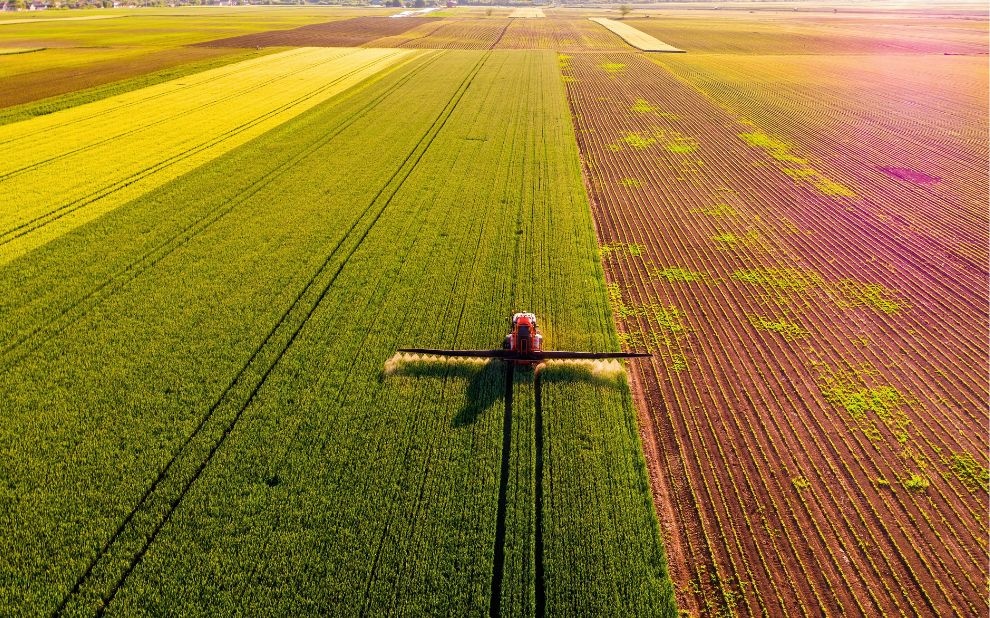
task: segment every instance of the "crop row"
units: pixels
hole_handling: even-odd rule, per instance
[[[660,63],[734,116],[744,118],[822,158],[825,164],[837,167],[881,213],[897,222],[896,216],[945,243],[949,251],[958,251],[957,243],[979,244],[977,237],[987,216],[981,207],[987,189],[987,179],[980,173],[987,151],[987,103],[983,95],[988,79],[974,58],[955,57],[937,58],[920,66],[909,57],[892,57],[880,65],[865,64],[844,58],[797,58],[785,64],[761,59],[724,59],[686,58],[663,58]],[[789,111],[801,108],[808,111],[799,117]],[[913,203],[912,209],[897,209],[903,203]],[[842,101],[841,115],[835,108]]]
[[[204,168],[193,178],[175,187],[168,185],[132,207],[122,209],[100,219],[91,233],[102,242],[93,244],[87,235],[70,234],[30,254],[38,274],[34,283],[17,286],[12,265],[5,270],[6,289],[25,289],[15,306],[22,311],[15,323],[28,327],[46,322],[52,309],[70,309],[79,298],[107,282],[107,276],[126,279],[121,289],[101,300],[60,335],[100,359],[102,367],[119,376],[117,388],[86,389],[87,378],[74,375],[95,369],[83,363],[65,364],[65,382],[78,391],[73,404],[93,417],[64,415],[65,435],[91,436],[89,440],[77,443],[75,460],[53,470],[51,488],[34,499],[42,506],[46,500],[63,500],[65,512],[86,515],[87,495],[69,501],[60,495],[61,478],[71,483],[88,469],[80,461],[95,460],[109,447],[85,423],[92,422],[113,427],[117,434],[134,437],[119,448],[141,453],[148,436],[141,434],[142,422],[168,453],[178,436],[190,433],[208,397],[221,391],[224,377],[233,376],[265,333],[253,334],[255,320],[271,323],[306,278],[297,254],[311,252],[331,239],[339,241],[343,228],[329,238],[323,235],[293,238],[291,220],[307,228],[327,215],[331,206],[315,200],[310,211],[294,208],[287,222],[285,211],[274,209],[282,183],[319,190],[322,184],[313,180],[319,158],[311,149],[303,160],[279,169],[297,151],[304,152],[315,141],[326,150],[326,140],[317,139],[311,123],[288,128],[266,143],[285,146],[266,170],[266,149],[227,159],[218,168]],[[123,457],[119,472],[101,472],[117,489],[102,499],[122,501],[117,505],[88,502],[112,517],[106,522],[77,523],[77,539],[62,538],[68,557],[75,547],[89,549],[103,545],[88,535],[109,538],[109,531],[100,529],[123,517],[125,505],[136,502],[140,493],[129,493],[130,486],[151,482],[158,467],[139,460],[136,469]],[[127,281],[130,262],[156,241],[165,241],[201,216],[233,203],[233,209],[187,238],[134,280]],[[123,350],[113,353],[104,349],[106,333],[100,333],[99,325],[128,322],[119,315],[131,311],[131,327],[124,329],[137,344],[172,334],[170,345],[147,347],[140,356]],[[51,342],[9,372],[4,394],[37,392],[35,398],[49,396],[29,378],[51,353]],[[197,261],[209,264],[219,256],[243,256],[243,268],[254,263],[253,281],[281,294],[265,295],[257,307],[250,298],[253,293],[238,295],[236,291],[243,283],[233,259],[228,272],[217,262],[210,268],[194,268]],[[79,274],[61,281],[49,303],[29,303],[44,292],[68,261],[77,264]],[[44,521],[23,508],[18,513],[28,523],[12,535],[31,537]],[[30,403],[4,412],[7,419],[32,422]],[[201,277],[212,284],[218,294],[213,307],[203,306]],[[39,588],[46,594],[68,589],[64,583],[38,581]],[[54,571],[57,578],[66,578],[68,572],[82,573],[83,567],[73,568],[71,559]],[[252,238],[251,231],[281,229],[281,237]],[[389,158],[401,160],[410,144],[399,141]],[[186,296],[161,291],[172,289],[184,278],[189,285]],[[118,410],[130,410],[138,424],[132,428]],[[84,358],[76,348],[65,346],[67,358]],[[341,215],[353,210],[352,205],[337,203]],[[88,338],[73,336],[81,330],[97,331]],[[205,322],[195,316],[214,312],[216,317]],[[182,311],[164,310],[173,300]],[[5,477],[30,479],[12,470]],[[270,269],[267,280],[259,268],[267,263]],[[24,551],[30,556],[33,542],[26,542]],[[151,243],[134,242],[146,234]],[[49,432],[41,441],[58,438]],[[161,373],[148,369],[156,366],[164,368]],[[12,396],[4,401],[26,401]],[[360,107],[350,113],[363,116]],[[211,359],[202,364],[194,359]]]
[[[552,53],[449,52],[420,56],[368,86],[344,94],[2,268],[0,278],[28,352],[7,358],[1,379],[4,461],[2,596],[11,607],[89,613],[103,606],[128,614],[150,611],[232,613],[485,613],[492,607],[491,590],[498,574],[502,591],[493,606],[506,612],[528,611],[538,603],[575,615],[618,602],[637,615],[674,613],[627,390],[620,386],[554,383],[545,396],[539,482],[532,378],[520,374],[512,427],[505,427],[505,384],[500,370],[456,371],[443,365],[418,377],[382,376],[383,363],[400,345],[486,347],[500,340],[512,309],[535,308],[551,346],[602,350],[616,347],[566,103]],[[502,573],[494,572],[500,495],[506,496]],[[585,447],[599,454],[592,458],[570,456]],[[544,499],[537,531],[536,488]],[[513,473],[500,476],[500,459]]]
[[[869,264],[878,279],[922,302],[918,309],[932,312],[918,317],[916,336],[923,338],[932,324],[943,324],[956,343],[940,366],[927,368],[928,379],[940,380],[947,367],[969,373],[961,396],[962,412],[978,408],[984,396],[980,385],[984,354],[978,335],[986,323],[984,266],[987,248],[979,249],[981,232],[987,225],[981,194],[986,193],[986,179],[978,172],[986,151],[978,136],[986,133],[985,102],[967,97],[963,79],[951,80],[939,89],[930,71],[915,71],[900,88],[866,73],[854,82],[874,84],[868,96],[846,98],[849,86],[839,86],[839,75],[850,76],[849,63],[841,59],[830,66],[808,69],[824,83],[813,95],[811,85],[795,80],[794,91],[773,104],[752,94],[756,87],[736,66],[720,70],[719,88],[711,87],[711,79],[693,73],[691,83],[735,115],[745,117],[769,132],[820,156],[819,167],[835,169],[856,185],[859,199],[847,205],[849,232],[874,239],[869,253],[847,245],[833,248],[832,260]],[[821,113],[807,113],[805,122],[816,129],[801,128],[784,109],[800,106],[815,110],[812,100],[849,101],[849,112],[829,120],[837,114],[820,104]],[[916,168],[941,179],[936,185],[919,185],[889,177],[879,170],[885,165]],[[798,209],[787,220],[796,230],[814,228],[817,213]],[[960,118],[959,131],[909,131],[903,127],[941,125],[951,118]],[[845,136],[858,132],[868,123],[871,143],[847,144]],[[783,75],[788,68],[764,68],[766,75]],[[900,103],[913,96],[912,107]],[[932,93],[920,101],[917,92]],[[822,96],[827,84],[831,97]],[[930,401],[933,406],[943,405],[942,401]],[[757,112],[760,107],[777,112]],[[870,107],[864,100],[879,101]],[[941,347],[932,340],[931,348]]]
[[[392,50],[332,50],[311,49],[289,51],[199,73],[185,80],[178,80],[71,108],[54,114],[0,127],[0,152],[14,162],[0,176],[0,259],[10,260],[161,185],[246,142],[409,56],[408,52]]]
[[[602,244],[636,247],[638,252],[610,251],[605,263],[629,316],[622,327],[633,341],[663,341],[675,309],[684,321],[679,343],[687,368],[675,366],[669,355],[640,376],[660,445],[656,474],[664,474],[675,516],[672,574],[681,587],[683,605],[710,611],[777,611],[789,613],[906,611],[966,614],[986,605],[979,591],[979,557],[985,549],[985,523],[979,515],[979,492],[971,494],[943,463],[945,451],[981,453],[976,405],[980,398],[979,345],[966,330],[979,299],[960,304],[951,292],[932,302],[911,275],[925,266],[894,258],[890,228],[862,216],[861,186],[799,147],[758,149],[744,135],[775,133],[760,122],[743,123],[647,60],[635,56],[584,55],[567,60],[564,73],[587,167]],[[814,170],[819,177],[852,188],[857,195],[839,195],[786,173],[776,155]],[[924,497],[910,490],[912,474],[931,480]],[[639,307],[667,307],[663,316]],[[867,436],[862,421],[876,430]]]

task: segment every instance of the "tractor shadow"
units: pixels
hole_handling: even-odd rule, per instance
[[[509,378],[506,364],[498,361],[482,362],[473,361],[461,362],[436,359],[418,359],[399,363],[389,368],[385,375],[408,377],[449,379],[467,382],[464,392],[464,403],[452,420],[452,427],[462,427],[474,423],[480,416],[497,402],[504,399],[507,391],[512,386],[506,383]]]
[[[469,380],[466,391],[464,404],[452,421],[453,427],[461,427],[474,423],[481,414],[489,409],[498,401],[505,398],[505,391],[511,388],[511,383],[506,383],[510,379],[507,364],[500,362],[489,362],[480,370],[476,370],[473,374],[462,376]]]
[[[625,382],[625,371],[619,362],[585,361],[554,361],[541,365],[537,368],[514,367],[510,364],[496,361],[469,360],[459,359],[453,360],[434,357],[408,357],[396,356],[387,364],[383,377],[388,376],[445,379],[450,379],[467,382],[464,392],[464,403],[452,420],[452,427],[461,427],[472,424],[498,401],[502,401],[507,407],[511,405],[514,382],[534,382],[537,408],[542,408],[542,384],[547,383],[582,382],[605,386],[619,386]]]

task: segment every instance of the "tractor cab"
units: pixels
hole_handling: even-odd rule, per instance
[[[520,355],[525,356],[542,351],[542,335],[539,333],[535,313],[521,312],[513,315],[511,321],[511,332],[504,338],[503,349],[508,350]]]

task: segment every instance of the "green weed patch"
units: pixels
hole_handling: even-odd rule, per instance
[[[753,315],[748,315],[747,317],[752,325],[759,330],[763,330],[778,333],[787,341],[793,341],[804,337],[808,335],[808,331],[798,324],[790,322],[785,319],[781,318],[776,319],[763,316]]]
[[[660,279],[673,283],[682,283],[703,282],[708,280],[708,275],[704,273],[695,271],[680,267],[665,267],[663,268],[654,268],[649,271],[651,276]]]
[[[975,491],[981,489],[984,491],[990,491],[990,471],[970,453],[965,452],[953,453],[949,456],[948,465],[953,474],[971,491]]]

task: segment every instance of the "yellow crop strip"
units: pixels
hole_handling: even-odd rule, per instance
[[[0,263],[5,263],[168,182],[241,145],[390,66],[420,51],[343,48],[301,48],[219,68],[0,128],[0,154],[9,164],[0,174]]]

